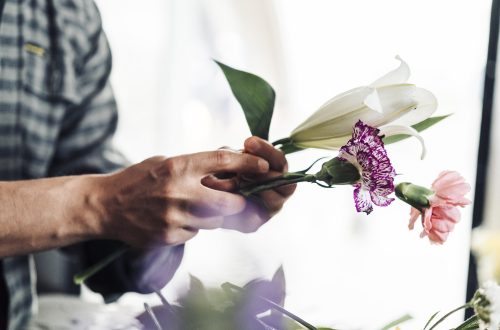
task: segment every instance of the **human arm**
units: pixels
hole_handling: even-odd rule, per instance
[[[259,157],[222,150],[218,150],[168,158],[155,157],[112,174],[71,176],[34,180],[6,182],[0,182],[0,204],[2,208],[0,215],[0,257],[23,254],[71,244],[91,239],[106,239],[117,240],[141,248],[181,244],[195,235],[199,229],[207,229],[220,227],[226,216],[240,212],[246,205],[245,198],[236,194],[210,189],[200,182],[208,175],[226,172],[253,173],[264,173],[268,171],[268,163]]]

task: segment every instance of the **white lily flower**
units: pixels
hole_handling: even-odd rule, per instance
[[[359,120],[370,126],[379,128],[383,134],[387,136],[399,134],[404,134],[417,137],[422,145],[422,159],[425,154],[425,146],[422,137],[411,126],[429,118],[437,108],[437,98],[429,91],[406,82],[410,75],[409,66],[398,55],[397,58],[401,62],[399,67],[378,79],[370,85],[355,88],[336,96],[327,102],[306,120],[291,132],[290,139],[293,145],[302,148],[339,149],[350,139],[354,125]]]

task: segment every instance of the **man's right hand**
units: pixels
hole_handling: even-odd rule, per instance
[[[268,161],[250,154],[233,152],[226,149],[167,158],[163,157],[154,157],[115,173],[98,178],[98,199],[103,219],[103,229],[105,237],[123,241],[135,247],[145,248],[160,245],[179,245],[196,235],[199,229],[214,229],[222,226],[225,216],[236,214],[245,209],[246,201],[244,197],[234,193],[226,192],[236,188],[233,179],[220,180],[220,184],[226,185],[224,191],[212,189],[203,184],[203,180],[212,180],[217,174],[230,173],[264,174],[269,171]]]

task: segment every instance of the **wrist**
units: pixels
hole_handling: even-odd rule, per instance
[[[75,199],[69,198],[70,209],[75,211],[73,218],[79,226],[86,239],[97,239],[108,238],[107,221],[108,219],[105,210],[104,199],[106,187],[105,180],[106,175],[85,175],[81,176],[75,176],[68,184],[67,191],[62,193],[66,193],[76,190],[79,197]]]

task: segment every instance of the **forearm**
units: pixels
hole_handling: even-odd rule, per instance
[[[24,181],[0,182],[0,258],[28,253],[68,245],[86,240],[104,237],[101,213],[97,199],[99,195],[99,176],[84,175]]]

